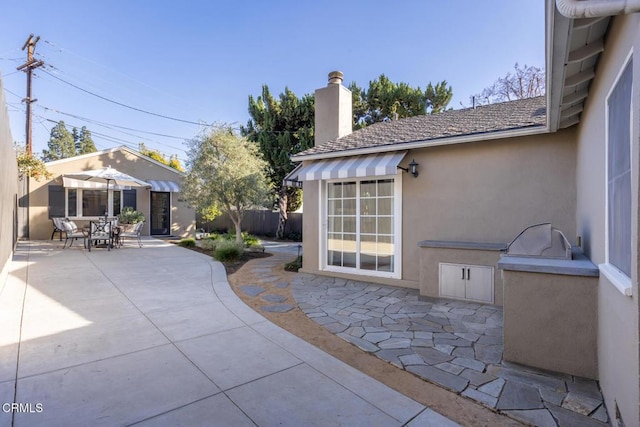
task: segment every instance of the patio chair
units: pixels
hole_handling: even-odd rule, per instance
[[[62,222],[66,219],[58,217],[53,217],[55,218],[51,218],[53,225],[53,230],[51,235],[51,239],[52,241],[56,232],[59,233],[59,240],[62,241],[62,236],[65,231]]]
[[[60,222],[65,236],[65,241],[62,249],[66,248],[67,241],[71,241],[68,247],[72,247],[73,241],[79,238],[83,238],[83,245],[86,249],[87,245],[87,234],[83,231],[79,229],[76,224],[72,221],[64,220]]]
[[[126,238],[134,239],[134,238],[138,240],[139,247],[143,247],[142,246],[140,235],[143,227],[145,222],[136,223],[131,231],[126,231],[122,230],[119,235],[120,247]]]
[[[111,221],[90,221],[89,233],[87,239],[87,245],[90,252],[92,246],[97,247],[101,242],[106,245],[109,252],[113,245],[113,229]]]

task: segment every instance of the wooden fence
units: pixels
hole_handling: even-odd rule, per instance
[[[257,235],[270,236],[274,236],[278,227],[279,213],[266,210],[253,210],[246,212],[242,222],[242,230]],[[213,231],[215,230],[224,232],[230,229],[235,230],[235,226],[227,214],[220,216],[211,222],[204,222],[198,214],[197,219],[197,228],[203,228],[207,231]],[[303,213],[289,213],[287,222],[285,228],[285,236],[297,240],[301,239],[302,233],[302,225]]]

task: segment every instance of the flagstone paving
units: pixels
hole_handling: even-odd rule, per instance
[[[292,290],[299,307],[308,317],[354,345],[420,377],[474,400],[483,405],[527,423],[543,426],[602,426],[609,422],[597,381],[567,375],[548,372],[503,361],[503,310],[497,306],[444,299],[420,297],[417,290],[380,285],[363,282],[299,273],[292,282]]]

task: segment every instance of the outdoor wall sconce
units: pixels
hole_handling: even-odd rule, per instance
[[[397,167],[402,170],[408,173],[411,173],[416,178],[419,174],[417,168],[419,164],[413,159],[411,163],[409,163],[408,168],[405,168],[398,165]]]

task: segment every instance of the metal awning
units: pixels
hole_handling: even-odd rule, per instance
[[[178,183],[172,181],[152,180],[146,180],[151,186],[151,191],[158,192],[181,192],[180,187]]]
[[[376,176],[395,175],[398,170],[398,166],[406,154],[406,151],[398,152],[383,153],[368,155],[337,158],[316,161],[305,164],[300,164],[290,173],[285,178],[285,184],[292,186],[300,186],[303,181],[323,180],[345,178],[372,177]]]

